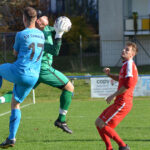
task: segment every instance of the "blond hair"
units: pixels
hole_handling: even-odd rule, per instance
[[[138,52],[138,48],[137,45],[133,42],[128,42],[127,41],[126,46],[131,46],[133,51],[135,52],[135,56]]]

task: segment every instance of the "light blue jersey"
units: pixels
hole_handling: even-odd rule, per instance
[[[14,97],[14,98],[17,102],[22,103],[25,98],[30,92],[31,90],[34,86],[38,79],[41,65],[41,61],[43,53],[44,45],[45,40],[43,32],[35,28],[26,28],[26,29],[22,31],[17,33],[16,36],[14,47],[14,48],[18,53],[17,60],[12,64],[8,63],[0,65],[0,85],[1,87],[1,82],[2,78],[3,78],[13,83],[14,83],[13,93]]]
[[[39,30],[36,28],[26,28],[26,29],[22,31],[17,33],[16,36],[15,43],[13,48],[18,52],[17,60],[18,61],[14,62],[14,68],[11,68],[17,72],[15,73],[17,73],[30,76],[36,76],[39,74],[40,70],[42,54],[43,54],[42,52],[44,48],[44,42],[45,40],[43,32]]]

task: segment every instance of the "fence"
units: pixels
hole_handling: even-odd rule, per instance
[[[77,42],[66,42],[64,38],[62,44],[62,45],[59,56],[54,57],[54,61],[53,66],[57,69],[63,71],[74,71],[72,72],[84,71],[88,72],[93,71],[99,69],[100,65],[105,66],[119,66],[121,65],[121,61],[120,57],[121,51],[124,45],[124,41],[119,40],[121,41],[106,40],[101,41],[101,45],[100,47],[99,41],[100,41],[99,37],[93,37],[84,41],[83,42],[81,36]],[[12,62],[16,60],[12,54],[13,46],[15,38],[15,33],[0,33],[0,63],[8,62]],[[139,50],[139,54],[135,57],[135,61],[137,65],[150,65],[150,45],[149,40],[148,38],[138,37],[138,38],[136,42],[138,46]],[[100,49],[101,46],[101,51]]]
[[[15,34],[17,33],[0,33],[0,63],[9,62],[13,62],[15,60],[13,55],[12,54],[13,46],[15,39]]]
[[[62,45],[59,56],[54,57],[54,61],[53,66],[60,70],[65,71],[81,71],[81,70],[93,68],[93,66],[98,66],[98,68],[100,63],[99,58],[100,58],[99,49],[99,37],[94,37],[91,41],[91,38],[85,41],[82,41],[79,36],[79,41],[73,43],[69,43],[64,40],[66,39],[63,39]],[[15,33],[0,33],[0,63],[8,62],[12,62],[15,60],[13,55],[12,54],[13,46],[15,38]]]
[[[100,61],[101,59],[101,65],[104,66],[120,66],[122,64],[120,56],[121,54],[121,50],[123,49],[124,45],[127,41],[132,41],[136,43],[138,47],[138,55],[134,56],[136,57],[134,58],[137,65],[138,66],[146,65],[150,65],[150,36],[138,36],[135,38],[125,38],[125,40],[101,40],[101,56]]]

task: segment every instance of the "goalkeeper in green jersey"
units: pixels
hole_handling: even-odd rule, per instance
[[[59,115],[57,119],[54,123],[54,125],[58,127],[64,131],[68,133],[72,134],[72,130],[68,128],[67,124],[66,123],[66,115],[71,102],[74,89],[74,87],[67,77],[63,74],[57,70],[52,67],[53,57],[59,55],[60,48],[62,43],[61,39],[64,33],[69,31],[70,26],[71,28],[71,23],[69,19],[66,17],[59,17],[55,22],[54,27],[49,26],[48,17],[44,16],[42,16],[42,14],[39,10],[38,15],[39,13],[36,23],[37,28],[38,28],[43,31],[44,35],[45,35],[44,54],[43,54],[41,67],[39,79],[34,88],[35,88],[41,83],[42,83],[58,88],[62,90],[62,93],[60,97],[60,104]],[[0,98],[6,99],[7,99],[7,103],[9,100],[9,96],[11,100],[12,95],[9,93],[1,97]]]

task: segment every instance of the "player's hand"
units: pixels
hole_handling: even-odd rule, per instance
[[[114,98],[115,98],[114,94],[111,95],[106,98],[107,105],[108,103],[109,105]]]
[[[110,73],[110,68],[104,68],[103,71],[105,74],[109,75]]]
[[[72,24],[69,18],[65,17],[66,16],[62,16],[58,18],[57,18],[54,24],[54,28],[56,32],[55,38],[62,38],[62,35],[65,33],[63,32],[68,32],[70,29]]]

